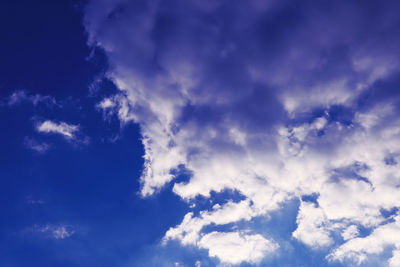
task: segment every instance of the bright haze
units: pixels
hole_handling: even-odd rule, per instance
[[[127,0],[43,1],[36,3],[18,0],[2,3],[2,62],[0,77],[0,115],[4,127],[1,133],[0,193],[5,220],[0,223],[0,246],[7,248],[0,253],[7,266],[204,266],[400,266],[400,2],[371,0],[306,1],[284,0],[191,0]]]

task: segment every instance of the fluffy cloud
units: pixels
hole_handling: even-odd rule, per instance
[[[301,241],[307,245],[315,248],[327,246],[331,245],[333,241],[328,230],[326,226],[327,220],[323,213],[322,209],[318,208],[312,203],[302,202],[300,208],[299,213],[297,219],[298,228],[293,232],[293,237]]]
[[[218,204],[214,205],[211,211],[202,211],[198,217],[193,217],[193,213],[188,213],[183,220],[183,222],[177,227],[169,229],[165,236],[164,243],[170,239],[179,239],[183,245],[193,244],[197,244],[200,237],[199,234],[203,227],[212,224],[218,225],[222,225],[238,221],[239,220],[245,219],[249,220],[254,216],[254,212],[249,205],[249,201],[243,201],[238,203],[228,202],[222,207]]]
[[[342,261],[346,258],[349,258],[355,262],[359,264],[363,262],[367,259],[367,255],[372,254],[377,254],[382,253],[384,249],[390,246],[394,247],[393,253],[393,257],[389,261],[389,265],[392,267],[399,266],[400,264],[399,258],[400,246],[400,217],[396,216],[393,222],[387,224],[379,227],[372,232],[369,236],[362,238],[356,238],[352,239],[334,250],[328,257],[329,259],[334,260],[336,259]]]
[[[350,225],[349,227],[345,229],[342,233],[342,236],[344,240],[348,240],[357,237],[359,235],[359,231],[357,226],[355,225]]]
[[[179,225],[172,227],[165,235],[164,242],[175,238],[183,244],[208,249],[210,255],[234,264],[246,261],[254,264],[279,246],[258,233],[246,234],[237,230],[207,232],[205,228],[248,222],[257,217],[267,217],[287,201],[311,195],[317,196],[314,202],[301,201],[297,219],[297,228],[292,234],[295,239],[313,248],[332,249],[331,260],[344,260],[356,253],[360,263],[370,254],[378,254],[388,244],[395,244],[380,229],[392,223],[384,211],[395,211],[400,202],[399,184],[400,124],[398,117],[400,98],[398,91],[400,32],[397,1],[387,1],[385,5],[372,1],[318,2],[269,1],[267,5],[255,0],[240,2],[210,1],[90,1],[85,10],[85,24],[91,45],[101,46],[109,58],[110,66],[107,76],[121,90],[121,94],[103,100],[98,108],[116,112],[123,123],[134,121],[140,125],[145,151],[145,165],[141,179],[143,196],[154,194],[169,183],[174,183],[172,191],[188,202],[195,203],[199,195],[208,198],[225,190],[237,192],[244,198],[238,202],[229,197],[225,202],[196,213],[188,212]],[[356,248],[354,244],[366,242],[372,237],[377,240],[374,252]],[[191,174],[187,182],[174,182],[178,170],[184,168]],[[372,230],[371,237],[358,236],[354,224]],[[334,233],[343,233],[343,240],[334,240]],[[391,263],[398,261],[398,252],[394,251]],[[242,253],[235,253],[238,246],[246,248]]]
[[[262,236],[257,234],[256,235],[252,235],[235,232],[224,233],[218,232],[212,232],[203,236],[199,243],[199,248],[205,248],[209,250],[209,255],[213,257],[218,257],[223,262],[234,264],[239,264],[244,261],[246,261],[255,264],[260,262],[265,256],[265,255],[274,251],[278,248],[278,245],[266,239]]]

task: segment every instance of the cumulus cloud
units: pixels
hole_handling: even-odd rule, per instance
[[[297,227],[291,236],[313,248],[322,248],[332,251],[328,259],[342,261],[356,255],[356,262],[362,262],[371,254],[379,254],[385,246],[396,244],[383,232],[394,231],[395,226],[384,212],[396,210],[400,202],[400,163],[400,122],[398,118],[400,95],[398,89],[400,69],[400,23],[398,2],[352,1],[328,2],[258,1],[233,2],[219,1],[147,1],[89,1],[85,11],[85,24],[90,44],[100,46],[108,56],[110,67],[106,75],[121,91],[121,95],[105,99],[97,107],[114,112],[124,124],[132,121],[140,125],[145,154],[145,165],[141,179],[143,196],[155,194],[168,183],[173,183],[173,193],[194,204],[199,196],[209,198],[226,190],[238,192],[243,199],[238,201],[228,196],[224,203],[186,214],[180,224],[169,228],[163,242],[174,239],[183,244],[208,249],[210,255],[233,264],[244,262],[257,263],[266,255],[275,251],[279,246],[256,231],[247,235],[239,230],[206,232],[206,228],[249,222],[259,216],[267,218],[287,201],[299,199],[300,206],[297,216]],[[178,168],[186,168],[191,175],[186,182],[174,181]],[[373,233],[369,236],[358,235],[354,225],[366,228]],[[316,196],[314,202],[302,201],[302,196]],[[372,238],[376,241],[372,251],[365,247]],[[396,248],[390,263],[395,264],[399,257]],[[238,246],[246,248],[242,253],[235,253]],[[342,234],[341,241],[332,237]]]
[[[199,248],[205,248],[209,250],[209,255],[213,257],[218,257],[223,262],[234,264],[239,264],[244,261],[255,264],[259,263],[265,256],[265,255],[274,251],[278,248],[278,245],[266,239],[262,236],[258,234],[254,235],[246,234],[235,232],[224,233],[220,232],[212,232],[203,236],[199,243]]]
[[[305,244],[314,248],[324,247],[331,245],[333,241],[330,236],[329,229],[326,225],[327,221],[322,209],[318,208],[312,203],[302,202],[300,208],[299,213],[297,219],[297,223],[298,227],[293,233],[293,237],[299,240]]]
[[[390,267],[399,266],[400,262],[399,259],[400,245],[400,217],[396,216],[393,222],[389,223],[378,228],[372,232],[369,236],[362,238],[356,238],[352,239],[344,244],[335,249],[328,257],[331,261],[336,259],[342,261],[346,258],[349,258],[353,261],[359,264],[365,261],[368,255],[375,254],[379,254],[383,252],[383,250],[389,246],[394,246],[393,257],[389,261]]]

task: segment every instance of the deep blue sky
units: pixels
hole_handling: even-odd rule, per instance
[[[398,161],[400,157],[399,87],[400,83],[400,5],[392,0],[385,7],[377,1],[339,1],[334,3],[323,1],[205,1],[140,1],[4,0],[0,7],[0,267],[48,267],[225,266],[333,266],[369,266],[393,266],[400,261],[400,239],[391,239],[390,235],[400,236]],[[377,250],[369,251],[368,243],[376,244]],[[234,262],[235,254],[241,255],[238,262]]]
[[[95,107],[101,96],[90,97],[89,86],[106,66],[105,56],[87,47],[80,6],[75,1],[2,1],[0,9],[1,31],[0,98],[5,101],[14,91],[23,90],[30,95],[51,95],[64,104],[62,108],[43,105],[34,106],[26,101],[12,107],[0,106],[0,120],[2,124],[0,136],[0,208],[1,212],[0,229],[0,266],[122,266],[143,254],[142,248],[156,243],[170,226],[178,223],[185,209],[177,198],[166,192],[155,198],[144,199],[138,196],[139,186],[138,178],[143,167],[143,151],[137,125],[129,125],[120,130],[117,119],[105,122]],[[90,136],[90,145],[72,146],[58,136],[41,136],[35,132],[33,121],[44,118],[79,123],[85,135]],[[78,232],[69,239],[56,240],[31,231],[34,225],[66,225],[72,226]],[[25,137],[52,142],[51,150],[43,154],[28,149],[24,144]],[[99,94],[107,95],[116,90],[111,83],[103,82]],[[107,141],[118,134],[122,136],[115,143]],[[172,204],[175,209],[168,209]]]

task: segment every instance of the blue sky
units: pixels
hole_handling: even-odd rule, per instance
[[[197,266],[400,266],[400,121],[399,117],[400,95],[400,4],[396,1],[338,1],[250,0],[246,1],[182,0],[6,1],[0,3],[0,120],[2,124],[0,135],[0,265],[8,267],[31,266]]]

